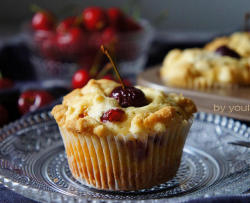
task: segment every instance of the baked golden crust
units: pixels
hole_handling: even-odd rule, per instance
[[[250,85],[250,60],[247,58],[238,59],[226,56],[221,56],[213,52],[202,49],[194,48],[192,49],[181,50],[177,49],[170,51],[164,60],[163,65],[160,71],[161,77],[165,83],[172,85],[181,87],[194,88],[204,88],[217,86],[240,85]]]
[[[132,107],[122,108],[114,98],[109,97],[110,92],[120,84],[109,80],[90,80],[88,84],[81,89],[77,89],[65,96],[62,104],[54,107],[52,111],[52,114],[56,120],[59,126],[78,133],[87,133],[94,134],[98,136],[113,135],[118,135],[127,136],[131,135],[141,137],[148,134],[164,132],[171,124],[186,122],[196,110],[194,103],[189,99],[173,94],[166,94],[160,91],[149,88],[141,87],[136,87],[143,91],[149,103],[148,105],[141,107]],[[115,108],[122,109],[125,113],[125,119],[120,122],[108,122],[104,123],[100,121],[100,117],[107,111]]]
[[[250,33],[248,32],[237,32],[229,36],[225,36],[214,39],[212,42],[208,43],[205,47],[205,49],[210,51],[214,51],[219,47],[223,45],[225,45],[234,50],[243,57],[250,57]]]

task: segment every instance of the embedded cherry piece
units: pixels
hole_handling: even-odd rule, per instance
[[[122,86],[118,86],[111,92],[110,97],[115,98],[119,103],[121,107],[130,107],[128,106],[140,107],[144,106],[148,104],[147,100],[143,92],[139,89],[132,86],[126,86],[123,88]]]
[[[223,56],[228,56],[239,59],[240,58],[242,57],[235,51],[224,45],[219,47],[218,47],[215,52],[220,55]]]
[[[102,122],[107,122],[107,121],[111,122],[122,121],[124,117],[125,112],[123,110],[119,109],[113,109],[109,110],[102,115],[101,118],[100,118]]]

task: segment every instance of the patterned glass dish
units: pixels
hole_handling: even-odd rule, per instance
[[[63,145],[57,126],[54,120],[48,112],[44,112],[18,121],[6,127],[0,131],[0,182],[12,190],[29,198],[42,202],[125,202],[129,200],[132,202],[142,201],[147,202],[164,202],[183,201],[193,199],[215,196],[228,195],[237,195],[244,196],[250,185],[250,149],[247,147],[230,144],[236,141],[250,142],[250,128],[245,125],[226,117],[203,113],[196,114],[195,119],[185,146],[181,164],[177,174],[173,179],[165,183],[149,189],[127,192],[123,191],[115,192],[97,190],[89,187],[73,178],[68,167]]]

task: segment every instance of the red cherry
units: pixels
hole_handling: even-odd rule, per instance
[[[96,55],[96,53],[91,51],[92,50],[88,49],[88,54],[84,54],[84,55],[80,57],[77,63],[80,65],[78,66],[84,67],[85,70],[90,70],[93,65],[95,61]]]
[[[98,51],[102,43],[101,35],[100,32],[90,32],[92,33],[88,35],[89,39],[88,37],[88,45],[90,49],[95,49],[95,52],[97,52],[97,49]]]
[[[101,38],[102,43],[100,44],[108,45],[112,43],[114,43],[118,41],[118,37],[116,29],[112,27],[110,27],[106,28],[102,33]]]
[[[49,12],[45,11],[41,11],[36,13],[35,14],[32,19],[32,26],[34,30],[52,30],[54,28],[55,24],[55,19],[53,15]]]
[[[84,32],[79,28],[72,28],[67,31],[69,32],[63,33],[58,33],[56,37],[56,42],[58,46],[62,53],[64,53],[65,57],[70,56],[74,56],[74,57],[80,54],[82,51],[86,41],[86,38]]]
[[[137,31],[141,30],[142,28],[139,24],[132,19],[130,18],[126,18],[125,20],[124,18],[124,22],[123,26],[124,25],[122,29],[122,31],[126,32]]]
[[[112,109],[110,110],[109,110],[102,115],[100,119],[103,122],[108,122],[106,121],[113,122],[122,121],[124,117],[125,112],[123,110],[119,109]]]
[[[51,32],[51,34],[46,37],[48,38],[43,39],[39,45],[40,45],[40,50],[43,55],[44,56],[49,58],[50,59],[58,59],[59,56],[58,49],[56,41],[56,37],[54,33],[52,34]]]
[[[110,25],[118,29],[120,28],[123,23],[123,21],[125,17],[125,16],[122,10],[118,8],[114,7],[113,8],[109,8],[107,11],[107,14],[109,18],[109,21]]]
[[[0,89],[9,88],[11,88],[13,85],[13,81],[9,79],[5,78],[0,78]]]
[[[0,127],[7,123],[8,123],[9,119],[8,110],[7,112],[6,108],[1,105],[0,106]]]
[[[74,89],[79,88],[81,88],[87,84],[91,77],[90,76],[88,72],[85,69],[81,69],[77,71],[74,75],[72,79],[72,86]]]
[[[86,28],[90,31],[99,31],[103,29],[108,23],[108,18],[106,13],[105,10],[99,7],[91,7],[87,8],[82,12],[83,20],[84,23]]]
[[[132,86],[132,85],[131,81],[127,79],[123,79],[123,82],[125,86]]]
[[[105,75],[101,78],[104,79],[111,80],[115,81],[113,77],[114,76],[109,75]]]
[[[46,40],[49,38],[51,38],[51,36],[54,36],[54,32],[50,31],[42,30],[37,30],[34,34],[34,38],[35,44],[36,42],[39,46],[40,45]]]
[[[135,87],[131,86],[125,86],[124,88],[121,86],[117,86],[119,87],[114,88],[110,94],[110,98],[111,97],[117,100],[121,107],[128,107],[132,106],[136,107],[140,107],[144,106],[148,104],[148,102],[146,98],[144,93],[139,89]]]
[[[56,31],[60,33],[61,32],[65,32],[69,30],[71,28],[75,26],[76,26],[77,17],[75,16],[71,17],[69,17],[65,19],[59,23],[56,29]]]
[[[18,105],[20,113],[25,114],[29,112],[34,111],[43,106],[52,102],[53,101],[53,97],[47,92],[43,90],[28,90],[30,91],[26,91],[21,94],[18,100]]]

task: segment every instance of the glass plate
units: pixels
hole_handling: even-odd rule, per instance
[[[173,179],[165,183],[149,189],[127,192],[123,191],[115,192],[97,190],[89,187],[73,178],[68,167],[63,145],[56,123],[49,113],[45,112],[18,121],[6,127],[0,131],[0,182],[12,190],[29,198],[43,202],[113,202],[130,200],[131,202],[142,201],[163,202],[182,201],[219,195],[240,195],[249,189],[250,181],[250,152],[249,148],[230,144],[230,142],[239,140],[244,141],[250,141],[250,128],[245,125],[226,117],[203,113],[197,113],[185,146],[181,164],[177,174]]]

